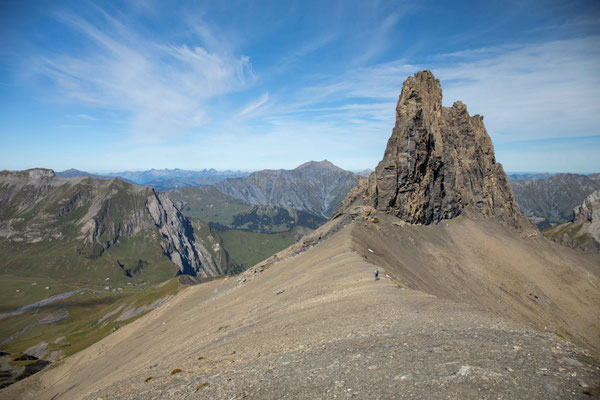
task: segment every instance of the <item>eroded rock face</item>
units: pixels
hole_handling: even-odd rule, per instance
[[[162,235],[164,240],[161,245],[165,253],[173,263],[179,266],[181,273],[190,275],[209,276],[214,276],[219,274],[219,269],[214,263],[207,250],[194,238],[193,229],[190,223],[173,204],[166,194],[158,192],[153,189],[152,194],[148,199],[146,203],[146,207],[152,219]]]
[[[545,237],[557,243],[588,253],[600,253],[600,189],[589,195],[581,204],[573,209],[574,217],[573,221],[549,228],[543,231]]]
[[[100,259],[107,249],[120,244],[120,240],[142,233],[151,246],[159,245],[164,254],[179,267],[179,273],[203,276],[218,275],[222,273],[215,260],[196,237],[189,221],[165,195],[151,188],[130,184],[118,178],[107,180],[88,177],[58,178],[51,169],[32,169],[24,171],[0,171],[0,239],[12,243],[60,243],[65,251],[72,251],[88,260]],[[56,268],[61,269],[61,265],[57,263]]]
[[[574,222],[578,223],[589,222],[600,222],[600,189],[591,194],[586,198],[582,204],[574,208]]]
[[[439,80],[435,79],[431,72],[426,69],[405,80],[397,107],[396,123],[382,160],[367,181],[360,182],[358,187],[350,192],[343,206],[358,205],[369,205],[381,211],[395,215],[410,223],[430,224],[462,215],[481,215],[495,218],[508,225],[519,230],[530,230],[534,227],[520,212],[502,165],[496,162],[492,142],[487,133],[481,115],[470,116],[465,105],[457,100],[452,107],[442,107],[442,93]]]

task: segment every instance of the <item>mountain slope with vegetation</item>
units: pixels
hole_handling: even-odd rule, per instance
[[[227,229],[233,229],[264,233],[274,233],[288,231],[298,226],[314,229],[326,222],[326,218],[304,211],[270,205],[254,205],[225,194],[212,185],[207,186],[178,188],[165,192],[187,217],[199,219]]]
[[[86,177],[76,178],[57,178],[51,170],[35,169],[15,172],[7,171],[0,172],[0,237],[3,246],[7,248],[6,255],[15,259],[3,265],[1,271],[5,273],[27,267],[25,262],[17,262],[20,257],[30,257],[34,254],[64,254],[67,263],[81,266],[72,270],[72,275],[89,277],[91,265],[96,263],[114,265],[103,258],[109,249],[113,254],[131,249],[134,254],[136,245],[157,249],[153,253],[164,254],[179,268],[180,272],[195,275],[216,275],[220,272],[205,254],[205,250],[200,242],[195,239],[188,220],[178,211],[167,197],[150,188],[130,184],[119,179],[105,180]],[[59,258],[47,257],[42,268],[36,268],[36,273],[52,274],[55,269],[60,276],[64,276],[64,262]]]
[[[0,348],[11,355],[0,357],[0,368],[12,370],[3,385],[88,346],[123,325],[123,321],[139,316],[159,305],[142,301],[134,308],[131,298],[139,297],[178,274],[213,276],[231,272],[228,263],[217,263],[217,258],[205,246],[189,220],[179,212],[165,195],[151,188],[134,185],[116,178],[110,180],[87,177],[59,178],[52,170],[34,169],[23,171],[0,171],[0,273],[2,283],[0,293]],[[131,312],[112,325],[100,324],[89,318],[126,303],[133,307]],[[35,357],[24,361],[14,361],[15,357]]]
[[[544,236],[558,243],[590,253],[600,253],[600,190],[597,190],[588,196],[581,205],[577,206],[573,211],[574,215],[573,221],[558,225],[547,229],[543,231]]]
[[[511,186],[522,212],[533,220],[538,226],[542,230],[551,226],[572,221],[574,216],[573,209],[582,203],[586,197],[596,190],[600,189],[600,174],[583,175],[577,174],[557,174],[544,179],[516,181],[511,180]]]

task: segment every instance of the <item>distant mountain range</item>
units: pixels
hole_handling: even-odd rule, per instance
[[[600,188],[600,174],[581,175],[577,174],[556,174],[545,179],[525,180],[514,180],[510,181],[516,200],[524,214],[532,219],[538,226],[542,230],[554,225],[568,222],[573,220],[573,209],[582,203],[586,197],[596,190]]]
[[[521,172],[508,172],[507,175],[508,179],[512,181],[513,180],[515,181],[530,180],[545,179],[550,177],[554,175],[556,175],[556,173],[543,173]]]
[[[71,169],[56,173],[56,176],[66,178],[87,176],[102,179],[110,179],[118,177],[132,183],[151,187],[163,191],[179,187],[192,186],[198,186],[216,183],[228,178],[244,177],[248,176],[251,172],[237,171],[218,171],[214,169],[205,169],[201,171],[184,170],[176,168],[177,169],[164,169],[160,170],[154,169],[143,171],[131,171],[113,172],[105,174],[95,174],[75,169]]]
[[[65,178],[86,177],[90,177],[100,179],[112,179],[115,177],[113,176],[95,174],[71,168],[71,169],[59,172],[55,172],[55,176]]]
[[[145,171],[126,171],[103,174],[98,174],[72,169],[56,173],[57,177],[69,178],[86,176],[101,179],[121,178],[129,182],[152,187],[160,191],[177,190],[169,194],[173,201],[185,204],[182,210],[186,215],[234,229],[243,229],[258,232],[282,232],[297,226],[305,226],[312,229],[321,224],[335,212],[350,189],[356,185],[359,176],[368,177],[373,171],[369,169],[354,173],[342,169],[325,160],[320,162],[311,161],[291,170],[263,170],[252,173],[239,171],[207,169],[200,171],[176,169],[153,169]],[[573,217],[573,208],[578,205],[591,193],[600,187],[599,174],[576,174],[513,172],[507,174],[521,211],[535,222],[541,230],[554,225],[571,221]]]
[[[324,160],[320,162],[311,161],[303,164],[292,170],[265,170],[252,173],[248,177],[227,179],[216,184],[215,188],[232,197],[253,205],[271,205],[303,211],[328,219],[340,206],[342,201],[346,195],[358,182],[358,175],[340,168],[328,161]]]

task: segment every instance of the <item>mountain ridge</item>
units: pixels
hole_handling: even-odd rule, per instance
[[[339,207],[347,192],[356,184],[358,177],[351,172],[344,170],[325,160],[321,162],[307,162],[292,170],[266,170],[254,172],[245,178],[230,178],[215,184],[216,188],[228,195],[253,205],[274,205],[309,212],[318,216],[329,218]]]
[[[74,245],[78,254],[91,260],[101,257],[105,250],[117,244],[121,238],[133,237],[145,231],[157,229],[161,238],[157,242],[166,256],[178,267],[181,273],[208,275],[218,275],[218,269],[206,255],[205,249],[195,239],[187,221],[164,194],[158,192],[153,188],[135,185],[116,177],[109,180],[88,177],[60,178],[50,169],[32,169],[24,171],[0,171],[0,203],[1,209],[0,236],[10,243],[34,244],[45,241],[67,241]]]
[[[583,175],[579,174],[556,174],[548,178],[533,180],[511,181],[511,186],[521,210],[524,214],[533,219],[541,230],[559,224],[572,221],[574,216],[573,209],[582,203],[586,197],[596,190],[600,189],[600,174]]]
[[[582,203],[573,209],[574,216],[573,221],[551,227],[543,231],[544,236],[557,243],[580,250],[587,253],[596,253],[600,254],[600,189],[590,194]]]

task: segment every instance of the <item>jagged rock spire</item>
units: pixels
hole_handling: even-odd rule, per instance
[[[396,122],[383,158],[369,178],[368,183],[350,193],[344,204],[348,206],[356,203],[372,206],[381,211],[393,214],[410,223],[430,224],[462,215],[482,215],[499,219],[504,223],[518,229],[531,227],[529,222],[520,212],[502,165],[496,162],[492,142],[479,115],[469,116],[465,105],[458,100],[452,107],[442,107],[442,91],[439,81],[426,69],[405,80],[397,106]]]

